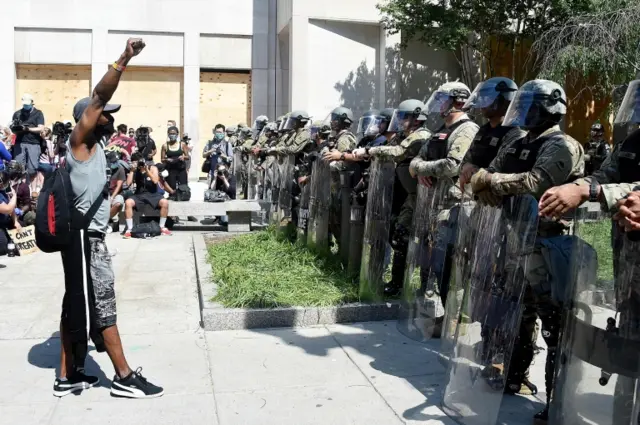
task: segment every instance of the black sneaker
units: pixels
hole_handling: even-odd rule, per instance
[[[141,375],[142,368],[138,368],[135,372],[133,372],[128,376],[122,379],[118,379],[118,376],[114,377],[111,388],[111,395],[118,397],[133,398],[139,399],[144,398],[154,398],[162,396],[164,392],[163,388],[154,385]]]
[[[78,371],[73,374],[65,381],[61,381],[60,379],[56,379],[54,383],[53,392],[54,396],[59,397],[63,397],[72,393],[84,390],[96,386],[99,382],[99,377],[88,376],[83,373]]]

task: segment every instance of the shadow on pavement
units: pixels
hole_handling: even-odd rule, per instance
[[[439,338],[423,342],[411,340],[398,331],[394,322],[366,322],[368,323],[344,324],[344,331],[340,329],[343,325],[336,325],[328,328],[330,335],[318,337],[309,337],[300,332],[296,335],[296,342],[287,341],[282,329],[253,329],[252,332],[278,337],[289,345],[296,345],[308,354],[315,356],[328,356],[331,349],[342,348],[352,361],[385,399],[394,398],[394,402],[389,402],[392,408],[406,420],[418,422],[441,421],[445,424],[455,423],[441,413],[441,405],[447,379],[447,369],[439,352],[441,344]],[[529,424],[535,414],[544,407],[542,403],[527,397],[504,395],[498,424],[503,425]],[[408,408],[415,400],[402,401],[401,393],[396,394],[386,386],[384,391],[377,387],[381,380],[372,376],[371,370],[367,371],[367,366],[386,375],[402,378],[420,393],[424,398],[422,402]]]
[[[54,369],[55,375],[52,379],[52,383],[59,374],[60,356],[60,343],[59,332],[55,332],[45,341],[35,345],[29,350],[28,357],[28,362],[35,367],[46,369]],[[96,349],[90,345],[88,350],[89,352],[87,356],[85,366],[87,375],[99,377],[100,381],[98,387],[111,388],[111,379],[108,378],[97,363],[93,359],[90,353]],[[82,393],[80,392],[75,393],[76,396]]]

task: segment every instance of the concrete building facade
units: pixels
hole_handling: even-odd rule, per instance
[[[0,47],[6,57],[0,64],[0,123],[8,122],[23,92],[33,93],[37,106],[44,111],[47,124],[70,118],[73,105],[80,97],[88,96],[106,70],[120,55],[128,37],[143,37],[148,45],[145,51],[132,62],[113,101],[124,105],[116,120],[132,126],[146,125],[153,128],[152,137],[158,142],[164,142],[167,120],[175,120],[194,141],[196,152],[200,152],[216,123],[230,124],[249,123],[258,115],[265,114],[271,118],[294,109],[306,109],[315,119],[323,119],[334,106],[344,105],[353,109],[356,118],[372,107],[392,106],[404,98],[426,99],[436,85],[459,76],[458,64],[450,53],[440,52],[414,45],[403,51],[398,48],[400,36],[387,36],[381,25],[375,0],[114,0],[105,3],[95,0],[22,0],[13,7],[5,9],[4,25],[0,27]],[[200,167],[198,158],[191,169],[195,177]]]

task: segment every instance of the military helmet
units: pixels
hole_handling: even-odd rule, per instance
[[[518,89],[517,84],[511,79],[504,77],[495,77],[479,83],[463,106],[463,110],[476,109],[483,109],[487,108],[498,109],[501,105],[503,107],[513,100]]]
[[[409,99],[400,103],[398,107],[395,110],[389,124],[387,131],[392,132],[410,131],[415,127],[421,123],[419,122],[426,120],[424,103],[416,99]]]
[[[448,82],[440,86],[430,97],[425,106],[426,110],[425,114],[438,114],[443,117],[447,116],[452,112],[456,111],[455,103],[464,102],[470,97],[471,93],[469,89],[464,83],[457,81],[453,82]]]
[[[353,112],[348,108],[340,106],[342,107],[337,107],[332,110],[327,117],[324,122],[324,124],[329,126],[332,131],[339,131],[348,128],[353,124],[354,120]]]
[[[331,130],[329,126],[325,124],[325,122],[320,120],[312,121],[310,128],[309,127],[310,133],[310,137],[313,141],[318,136],[326,137],[330,134]]]
[[[373,109],[366,112],[359,120],[358,127],[356,133],[359,137],[374,137],[386,130],[386,125],[383,129],[383,123],[389,124],[386,118],[381,115],[379,110]]]
[[[567,99],[564,89],[558,84],[552,81],[539,79],[527,82],[518,90],[506,113],[503,125],[508,126],[521,127],[527,129],[531,129],[543,127],[547,127],[558,124],[566,113],[567,107]]]
[[[283,126],[284,131],[294,130],[305,126],[311,119],[311,118],[307,112],[303,110],[295,110],[290,113],[288,117]]]
[[[381,116],[387,120],[387,122],[390,122],[392,118],[395,111],[395,109],[393,108],[386,108],[380,111],[380,116]]]
[[[599,122],[595,122],[591,127],[591,131],[594,132],[600,133],[604,132],[604,128],[602,124]]]
[[[226,128],[226,131],[227,135],[231,136],[235,134],[237,131],[237,127],[233,126],[230,126]]]

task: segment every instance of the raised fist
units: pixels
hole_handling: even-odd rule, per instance
[[[131,57],[137,56],[144,48],[146,46],[144,42],[141,38],[129,38],[127,42],[127,45],[125,51],[128,56]]]

